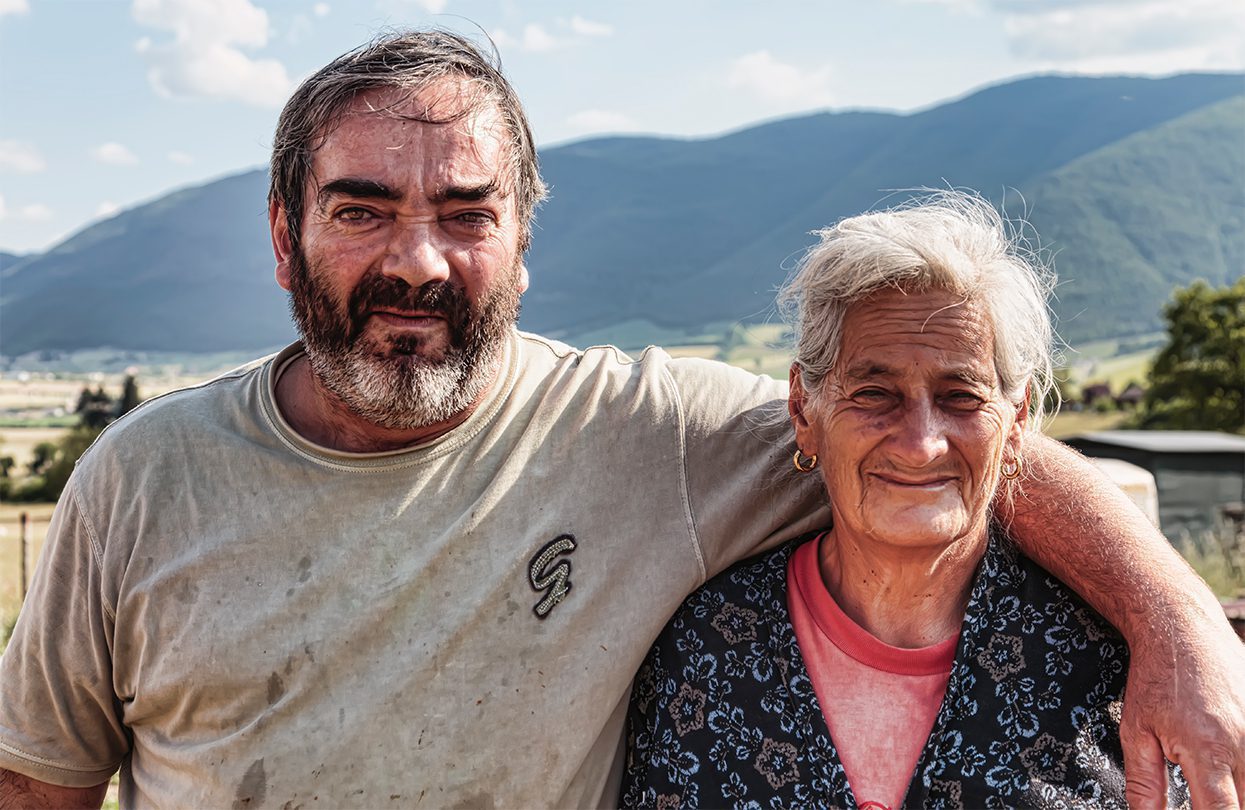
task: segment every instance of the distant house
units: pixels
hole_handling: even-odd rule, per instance
[[[1224,512],[1245,501],[1245,436],[1203,431],[1143,431],[1119,430],[1083,434],[1064,441],[1089,457],[1118,459],[1148,470],[1154,477],[1157,485],[1160,528],[1170,540],[1179,541],[1187,534],[1196,535],[1216,527],[1222,522]]]
[[[1113,398],[1109,384],[1105,383],[1094,383],[1085,385],[1082,389],[1082,395],[1081,400],[1083,405],[1087,407],[1091,406],[1100,399],[1105,399],[1109,400]]]
[[[1145,392],[1137,383],[1130,383],[1120,394],[1115,397],[1115,401],[1120,407],[1135,408],[1143,401]]]

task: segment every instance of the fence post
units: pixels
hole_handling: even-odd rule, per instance
[[[30,528],[30,519],[27,512],[20,512],[20,569],[21,585],[20,589],[21,599],[23,603],[27,593],[27,585],[28,579],[27,575],[28,555]]]

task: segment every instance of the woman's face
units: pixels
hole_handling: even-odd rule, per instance
[[[993,331],[980,306],[942,291],[909,294],[889,289],[850,308],[844,322],[841,352],[835,368],[824,378],[820,392],[810,398],[802,389],[794,366],[790,406],[800,448],[807,454],[818,454],[838,530],[849,530],[858,537],[902,547],[939,546],[983,532],[1003,458],[1016,459],[1026,410],[1003,399],[993,359]]]

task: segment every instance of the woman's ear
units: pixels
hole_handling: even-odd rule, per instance
[[[816,455],[818,451],[817,442],[809,418],[809,400],[802,381],[802,367],[797,363],[793,363],[790,368],[789,375],[789,387],[788,410],[795,431],[797,445],[801,452],[808,456]]]
[[[1030,408],[1032,393],[1032,385],[1026,387],[1025,395],[1017,408],[1015,417],[1006,441],[1012,457],[1019,463],[1022,455],[1024,435],[1030,421]]]

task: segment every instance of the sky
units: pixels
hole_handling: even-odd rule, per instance
[[[556,0],[0,0],[0,249],[20,253],[45,250],[88,225],[181,187],[199,184],[265,164],[279,108],[302,77],[388,28],[438,26],[492,40],[528,111],[538,143],[547,146],[601,134],[644,133],[703,138],[765,120],[816,111],[865,108],[907,111],[928,107],[1009,78],[1040,73],[1168,75],[1175,72],[1245,70],[1245,3],[1233,0],[633,0],[614,3]]]

